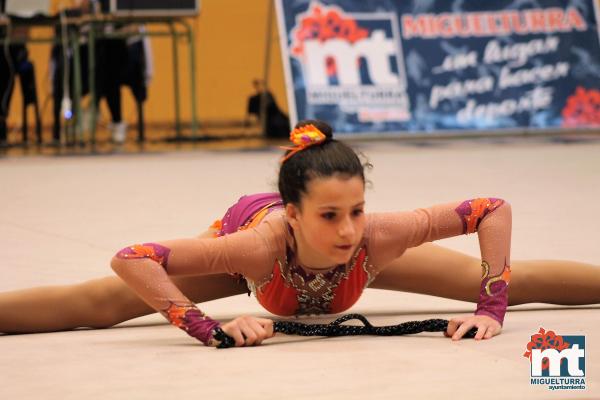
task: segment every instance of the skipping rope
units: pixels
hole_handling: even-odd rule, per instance
[[[414,334],[422,332],[442,332],[446,331],[449,321],[441,319],[431,319],[420,321],[412,321],[390,326],[373,326],[362,314],[347,314],[328,324],[310,324],[288,321],[274,321],[274,332],[304,336],[323,336],[332,337],[339,336],[362,335],[393,336],[409,334]],[[213,337],[221,343],[216,348],[229,348],[235,346],[235,340],[224,332],[221,328],[216,328]],[[359,319],[365,326],[359,326],[341,325],[344,321]],[[473,328],[464,335],[465,338],[474,338],[478,328]]]

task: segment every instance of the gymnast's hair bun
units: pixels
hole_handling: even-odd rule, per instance
[[[318,129],[324,136],[325,134],[326,141],[333,139],[333,128],[327,123],[321,120],[302,120],[297,123],[294,128],[295,130],[306,126],[311,125]]]

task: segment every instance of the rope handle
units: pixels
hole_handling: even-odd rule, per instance
[[[395,336],[399,335],[412,334],[423,332],[443,332],[447,330],[449,321],[441,319],[432,319],[420,321],[412,321],[390,326],[373,326],[362,314],[347,314],[328,324],[310,324],[288,321],[274,321],[274,332],[278,332],[291,335],[293,334],[303,336],[324,336],[328,337],[360,335]],[[221,343],[216,348],[227,348],[235,346],[235,341],[219,327],[213,330],[213,338]],[[356,319],[362,322],[364,326],[342,325],[343,322]],[[478,328],[472,328],[463,336],[466,338],[474,338]]]

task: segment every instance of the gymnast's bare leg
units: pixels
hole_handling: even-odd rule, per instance
[[[106,328],[127,320],[156,312],[147,305],[116,275],[72,285],[41,287],[0,293],[0,333],[29,333],[59,331],[73,329],[79,327]],[[175,283],[189,299],[198,303],[240,294],[246,292],[246,286],[227,274],[203,276],[183,277],[171,277]],[[212,232],[207,232],[199,237],[212,237]]]
[[[481,274],[480,259],[431,243],[427,243],[415,248],[408,249],[400,258],[395,260],[378,275],[369,287],[383,289],[403,291],[431,295],[465,301],[478,302]],[[571,261],[551,260],[534,260],[520,261],[512,260],[509,305],[514,305],[534,302],[567,305],[600,304],[600,266]]]
[[[34,288],[0,293],[0,333],[25,333],[59,331],[83,327],[104,328],[154,312],[115,275],[74,285]],[[428,243],[409,250],[379,274],[369,287],[411,292],[474,302],[478,299],[481,269],[479,259],[433,244]],[[567,305],[590,304],[600,303],[600,267],[572,261],[533,260],[529,261],[513,261],[509,301],[509,305],[538,302]],[[189,298],[198,303],[239,294],[247,292],[245,286],[226,274],[191,277],[173,277],[174,281]],[[208,231],[202,237],[213,236]]]

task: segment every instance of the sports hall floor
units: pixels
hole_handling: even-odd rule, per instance
[[[488,341],[463,340],[455,343],[438,334],[392,337],[303,338],[280,335],[258,347],[218,350],[200,345],[155,314],[125,323],[111,329],[0,336],[0,399],[346,399],[600,399],[600,306],[566,307],[532,304],[510,308],[502,334]],[[279,149],[250,140],[241,148],[213,145],[157,146],[145,151],[126,148],[93,156],[72,152],[11,150],[0,157],[0,243],[3,261],[0,270],[0,291],[43,285],[68,284],[111,274],[109,260],[116,251],[129,243],[195,236],[242,194],[275,189]],[[366,154],[374,166],[367,178],[373,182],[367,193],[367,211],[403,210],[480,196],[497,196],[509,200],[513,209],[512,259],[571,259],[600,265],[600,136],[581,136],[410,141],[357,141],[354,146]],[[531,336],[542,327],[562,335],[586,335],[586,391],[553,391],[530,384],[530,363],[523,355]],[[414,294],[369,290],[349,312],[363,313],[376,325],[391,325],[410,320],[451,317],[474,311],[474,304]],[[199,305],[214,318],[225,321],[243,314],[272,317],[251,298],[242,295]],[[478,256],[479,252],[476,234],[444,240],[437,243]],[[312,318],[303,321],[328,322],[332,317]]]

